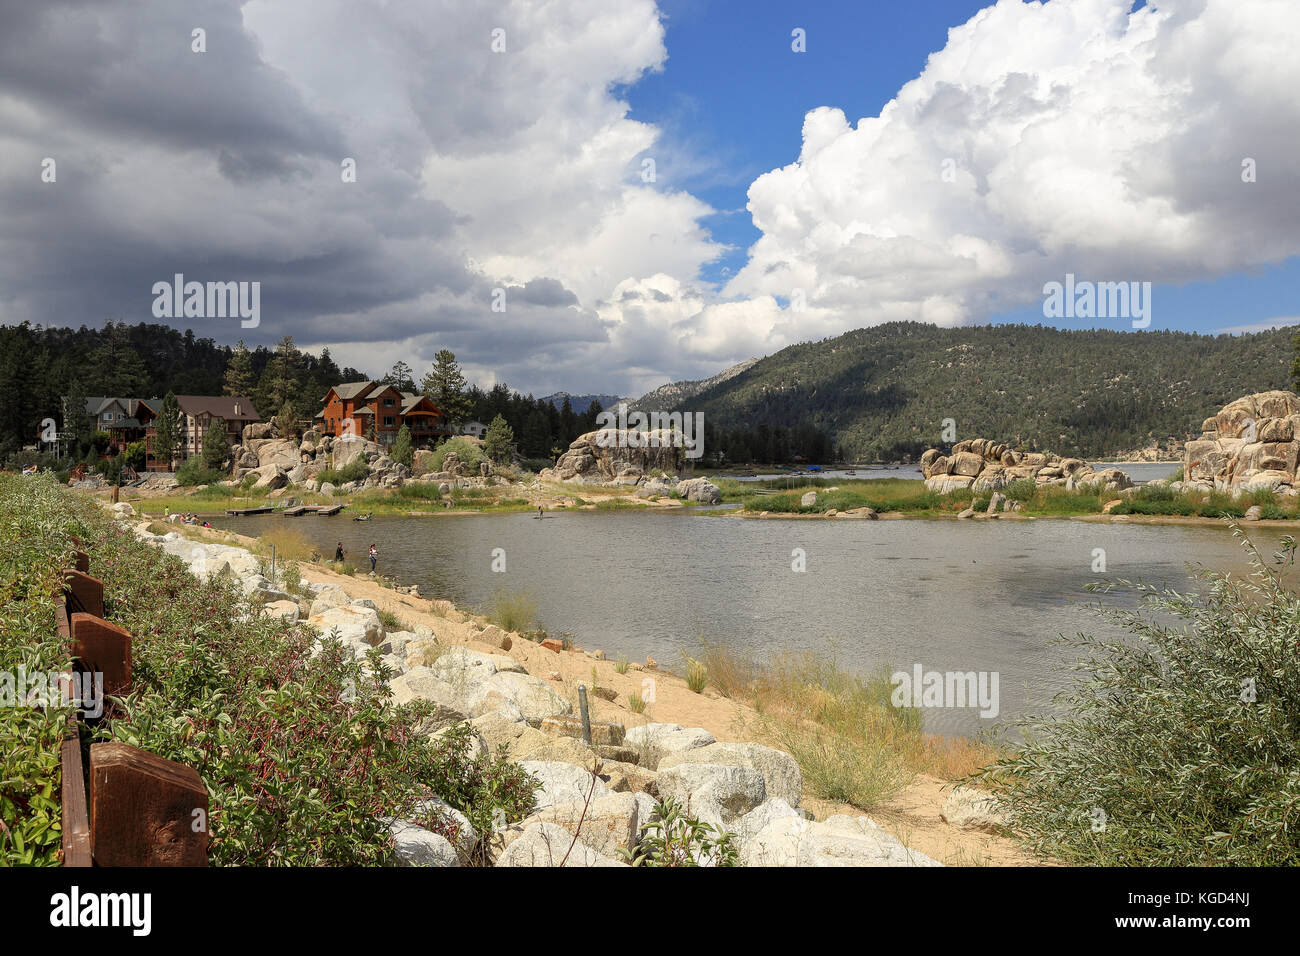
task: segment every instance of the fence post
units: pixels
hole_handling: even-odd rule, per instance
[[[75,612],[71,615],[70,626],[74,658],[80,661],[86,671],[103,674],[103,690],[106,695],[120,696],[129,689],[132,677],[131,633],[97,616],[82,612]]]
[[[196,770],[126,744],[109,742],[92,744],[90,752],[90,840],[95,863],[101,866],[207,866],[209,793]]]

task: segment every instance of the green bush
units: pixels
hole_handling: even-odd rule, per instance
[[[484,458],[483,446],[469,440],[463,436],[455,436],[439,444],[433,451],[432,465],[434,471],[442,471],[448,452],[455,452],[458,458],[472,471],[477,472]]]
[[[195,768],[210,790],[210,859],[216,865],[372,865],[393,863],[393,845],[382,817],[406,818],[452,837],[454,825],[420,808],[434,794],[465,813],[477,830],[489,832],[497,809],[510,821],[526,815],[534,804],[535,781],[500,753],[468,759],[463,726],[433,740],[427,735],[428,703],[392,706],[386,679],[393,676],[373,649],[367,661],[355,660],[336,638],[318,639],[306,626],[256,616],[232,580],[196,581],[179,560],[137,540],[90,502],[42,479],[0,479],[0,533],[17,545],[0,550],[2,596],[3,625],[0,646],[6,668],[26,659],[46,667],[66,666],[66,650],[57,641],[48,593],[68,553],[68,533],[78,533],[92,557],[92,569],[105,583],[109,618],[134,634],[132,695],[111,705],[96,738],[124,741]],[[5,773],[0,776],[0,820],[23,840],[0,838],[0,861],[54,863],[59,837],[49,819],[58,791],[58,713],[4,707],[0,712],[0,750],[5,756]]]
[[[1062,638],[1061,643],[1077,651],[1079,679],[1060,699],[1062,713],[1017,721],[1026,743],[1016,752],[975,775],[998,793],[1013,825],[1039,849],[1071,862],[1106,865],[1212,866],[1233,865],[1295,865],[1300,862],[1300,641],[1300,596],[1284,582],[1294,563],[1295,542],[1287,536],[1272,564],[1265,561],[1238,528],[1233,528],[1254,569],[1250,577],[1202,570],[1203,590],[1193,595],[1126,581],[1101,587],[1133,593],[1140,606],[1101,610],[1128,631],[1123,639]]]
[[[48,597],[60,586],[59,570],[70,565],[73,535],[84,538],[87,532],[77,513],[62,509],[67,495],[48,475],[27,477],[0,474],[0,557],[0,674],[12,675],[16,692],[19,667],[27,675],[58,672],[69,668],[70,657],[56,627],[54,603]],[[51,701],[52,707],[16,706],[17,700],[0,705],[0,862],[0,867],[16,865],[57,866],[61,840],[60,771],[60,743],[70,709]]]
[[[635,853],[624,850],[620,851],[624,859],[633,866],[654,867],[696,867],[702,863],[723,867],[738,866],[738,851],[733,841],[734,834],[722,831],[693,817],[673,798],[667,798],[657,803],[651,820],[641,826]]]
[[[199,457],[195,456],[187,459],[177,468],[175,475],[178,485],[185,486],[210,485],[226,479],[228,476],[220,471],[207,468]]]
[[[369,476],[369,458],[366,453],[362,453],[340,469],[326,469],[316,475],[317,479],[321,484],[330,483],[338,487],[351,482],[361,481]]]

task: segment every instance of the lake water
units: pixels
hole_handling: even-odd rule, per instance
[[[747,520],[679,512],[569,512],[539,520],[530,514],[376,518],[370,522],[352,522],[345,512],[337,517],[221,516],[216,525],[253,536],[280,522],[304,532],[327,557],[341,539],[349,561],[363,568],[370,543],[378,545],[380,571],[465,608],[485,608],[497,590],[525,590],[536,600],[541,624],[553,634],[568,632],[579,646],[639,662],[648,654],[674,670],[702,638],[727,642],[739,651],[764,657],[776,651],[833,651],[842,663],[865,673],[884,666],[904,670],[997,672],[1001,718],[1039,709],[1064,685],[1065,676],[1053,667],[1063,652],[1047,644],[1061,633],[1117,633],[1085,605],[1103,598],[1083,589],[1102,578],[1134,578],[1186,587],[1186,561],[1218,568],[1245,565],[1229,531],[1216,527],[1152,526],[1057,520],[982,522],[919,519],[872,521]],[[927,726],[937,732],[971,735],[996,723],[967,709],[925,711]],[[1257,528],[1258,543],[1273,548],[1281,534]],[[505,551],[506,573],[492,572],[493,550]],[[1097,548],[1105,551],[1106,574],[1092,572]],[[806,555],[806,572],[791,570],[795,548]]]

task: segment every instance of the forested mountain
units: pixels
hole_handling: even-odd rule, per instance
[[[726,369],[711,378],[699,380],[688,380],[670,383],[660,387],[628,403],[630,409],[651,411],[658,410],[673,410],[681,408],[689,401],[702,392],[718,386],[751,367],[760,360],[751,358]]]
[[[1104,457],[1198,435],[1202,420],[1242,393],[1289,387],[1294,327],[1238,336],[1159,331],[1062,330],[1042,326],[1010,325],[946,328],[917,323],[889,323],[818,342],[791,346],[672,406],[682,411],[704,411],[707,425],[723,434],[809,427],[828,433],[846,459],[908,460],[940,441],[943,419],[954,419],[957,439],[985,436],[1034,448]],[[726,450],[731,460],[744,457],[742,449]]]

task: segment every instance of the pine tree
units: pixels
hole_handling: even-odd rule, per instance
[[[68,388],[68,393],[63,400],[63,437],[66,441],[67,454],[70,458],[78,459],[91,438],[91,427],[86,411],[86,395],[79,379],[73,379]]]
[[[400,427],[390,452],[390,457],[395,461],[409,468],[413,463],[413,450],[410,430],[405,424]]]
[[[256,382],[252,366],[251,354],[241,338],[232,353],[225,372],[223,394],[228,396],[243,397],[250,397],[254,390]]]
[[[222,470],[224,464],[229,456],[229,448],[225,423],[222,419],[214,419],[203,438],[202,457],[205,468],[214,471]]]
[[[164,398],[156,421],[153,445],[155,461],[167,463],[168,470],[173,470],[176,460],[179,456],[182,435],[181,414],[175,395],[169,391]]]
[[[463,421],[468,411],[468,403],[465,396],[466,390],[466,381],[451,350],[443,349],[436,354],[433,367],[424,377],[421,384],[421,390],[446,416],[447,424],[456,424]]]
[[[399,391],[409,393],[415,391],[412,369],[405,361],[398,360],[383,381],[396,387]]]
[[[501,462],[511,455],[513,447],[514,437],[513,431],[502,415],[498,414],[489,425],[484,441],[484,454],[494,462]]]
[[[299,384],[297,376],[297,369],[301,356],[294,344],[292,336],[285,335],[278,343],[274,354],[264,370],[258,385],[257,405],[262,414],[268,414],[271,409],[282,409],[285,403],[299,400]]]

